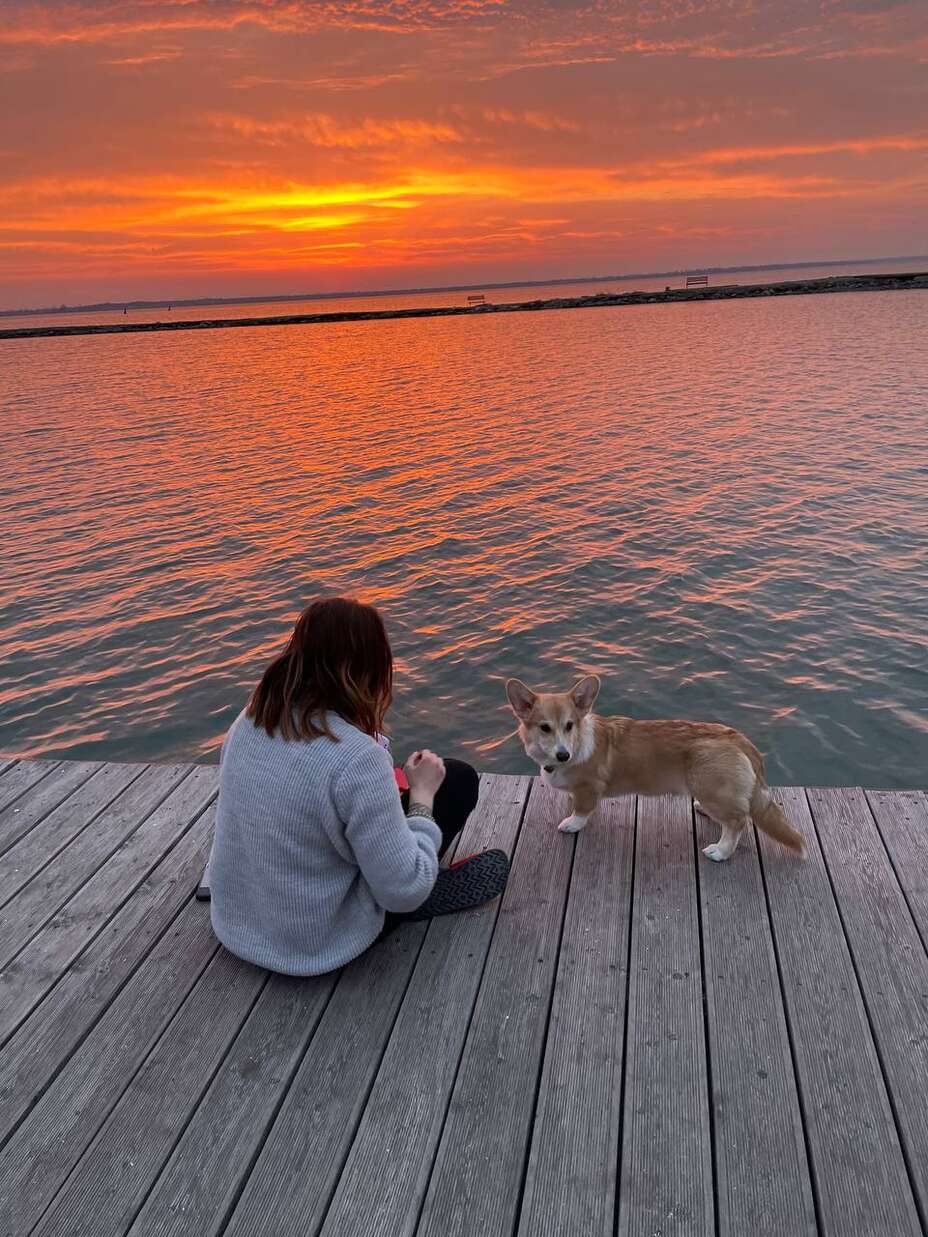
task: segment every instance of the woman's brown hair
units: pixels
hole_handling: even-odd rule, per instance
[[[278,730],[285,740],[335,737],[327,723],[325,713],[333,712],[373,737],[382,730],[384,716],[392,700],[393,657],[384,623],[376,609],[352,599],[338,597],[314,602],[300,615],[285,650],[269,664],[251,698],[245,713],[271,736]]]

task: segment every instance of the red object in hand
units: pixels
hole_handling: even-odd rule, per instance
[[[399,768],[394,769],[395,780],[400,791],[405,791],[409,790],[409,783],[403,770]]]

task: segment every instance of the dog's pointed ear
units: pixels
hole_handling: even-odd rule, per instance
[[[537,698],[536,694],[518,679],[509,679],[506,684],[506,692],[511,708],[517,717],[524,720],[530,715]]]
[[[585,677],[576,684],[569,693],[571,700],[579,713],[584,716],[589,713],[599,693],[601,684],[600,679],[594,675]]]

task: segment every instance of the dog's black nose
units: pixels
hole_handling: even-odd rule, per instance
[[[556,753],[557,760],[562,763],[567,761],[570,757],[570,753],[563,749],[559,749]]]

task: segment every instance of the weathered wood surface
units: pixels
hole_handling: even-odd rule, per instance
[[[22,762],[13,768],[0,784],[0,854],[4,854],[31,831],[41,821],[101,766],[87,762],[70,762],[60,765],[51,764],[46,768],[39,762]]]
[[[366,1237],[400,1237],[414,1232],[471,1019],[499,909],[499,900],[469,913],[435,920],[430,927],[322,1230],[324,1237],[353,1237],[362,1231]],[[529,778],[484,777],[478,807],[462,833],[458,849],[466,855],[494,845],[512,855],[529,792]]]
[[[895,874],[908,904],[924,945],[928,950],[928,794],[922,791],[891,792],[867,791],[867,798],[893,866]]]
[[[812,1174],[818,1198],[820,1231],[838,1237],[864,1232],[875,1237],[901,1237],[922,1232],[889,1097],[854,968],[805,793],[796,789],[777,791],[780,804],[805,837],[809,857],[803,862],[791,862],[788,854],[763,834],[759,835],[767,895],[793,1048]]]
[[[647,1237],[656,1232],[670,1232],[701,1237],[714,1231],[712,1150],[702,989],[697,884],[691,804],[683,798],[639,799],[635,875],[632,910],[627,1059],[618,1207],[620,1237]]]
[[[698,865],[716,1169],[718,1232],[726,1237],[749,1233],[756,1237],[804,1237],[818,1231],[797,1087],[754,831],[745,829],[735,862]],[[697,850],[718,838],[718,827],[701,814],[697,816]]]
[[[851,954],[906,1157],[910,1177],[923,1216],[928,1214],[928,1105],[924,1091],[928,1073],[928,958],[863,791],[857,790],[809,790],[808,796]]]
[[[575,843],[574,836],[555,834],[556,822],[563,818],[562,799],[536,781],[532,786],[500,912],[417,1230],[424,1237],[469,1237],[474,1233],[510,1232],[517,1218],[528,1142]]]
[[[209,931],[209,908],[191,898],[209,848],[215,812],[216,768],[0,760],[0,1235],[306,1235],[385,1237],[543,1237],[623,1234],[886,1235],[923,1233],[928,1197],[928,799],[923,792],[783,790],[779,798],[809,841],[803,863],[764,836],[746,836],[730,864],[713,864],[700,851],[715,830],[684,800],[615,800],[577,837],[557,833],[564,801],[528,778],[487,777],[458,853],[497,844],[513,854],[511,882],[502,900],[469,914],[404,927],[340,973],[307,980],[270,976],[229,956]]]
[[[147,781],[154,779],[159,784],[170,775],[171,769],[146,768],[140,765],[111,764],[102,766],[44,817],[0,857],[0,905],[5,904],[26,884],[89,826],[116,800],[124,801],[123,792],[143,774]],[[118,832],[107,820],[103,831],[107,837]]]
[[[9,886],[14,892],[0,910],[0,966],[4,965],[96,872],[161,803],[190,770],[189,766],[151,766],[109,810],[102,811],[71,845],[67,844],[68,828],[63,829],[60,851],[30,878],[25,874],[32,869],[17,857],[21,843],[0,860],[0,883],[9,875]],[[66,801],[71,821],[86,815],[83,804],[78,805],[77,793]],[[22,841],[31,841],[35,831]]]
[[[539,1089],[519,1225],[519,1237],[554,1237],[572,1231],[591,1237],[613,1237],[621,1110],[631,894],[634,862],[635,801],[632,796],[603,805],[597,828],[588,828],[578,835]]]

